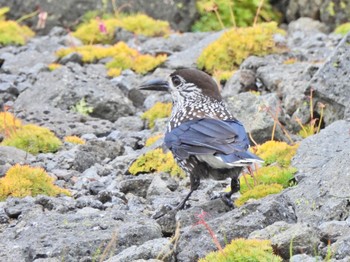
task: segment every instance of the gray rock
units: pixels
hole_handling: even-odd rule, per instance
[[[204,49],[211,43],[218,39],[223,33],[223,31],[219,31],[221,32],[216,32],[209,35],[204,38],[200,41],[199,42],[195,41],[190,45],[191,47],[183,51],[176,53],[169,57],[165,63],[165,67],[174,69],[186,67],[190,68],[192,67],[196,67],[197,60]]]
[[[22,214],[29,212],[29,211],[34,205],[34,199],[31,197],[27,197],[22,199],[16,198],[8,198],[5,205],[4,210],[5,211],[7,216],[11,218],[17,218]]]
[[[350,182],[348,178],[350,171],[348,163],[350,160],[350,142],[349,138],[350,122],[342,120],[334,123],[323,130],[318,134],[310,137],[302,141],[296,155],[292,161],[292,165],[298,169],[296,176],[299,185],[283,193],[283,195],[289,198],[293,203],[298,220],[298,222],[307,223],[317,226],[325,222],[335,220],[342,221],[349,217],[350,212],[348,203]]]
[[[169,239],[163,238],[159,238],[161,239],[156,239],[150,240],[146,242],[139,246],[132,246],[124,250],[117,255],[107,260],[109,262],[124,262],[135,261],[141,259],[145,260],[150,261],[149,259],[157,258],[161,258],[161,260],[156,260],[159,261],[170,262],[174,262],[175,260],[173,253],[173,245]]]
[[[95,212],[85,212],[61,214],[53,211],[45,212],[39,209],[33,209],[21,217],[21,221],[13,226],[5,229],[1,232],[0,255],[4,261],[33,261],[39,258],[64,258],[65,261],[84,261],[89,258],[91,260],[94,255],[98,256],[109,242],[116,247],[110,251],[116,254],[131,246],[135,245],[139,246],[151,239],[156,239],[161,237],[160,227],[152,220],[141,214],[134,214],[123,211],[107,212],[103,211]],[[72,234],[72,232],[80,232],[76,234]]]
[[[13,19],[17,19],[26,14],[33,12],[33,7],[40,4],[40,9],[49,13],[44,29],[36,29],[41,33],[48,33],[54,26],[69,27],[76,23],[77,18],[81,18],[86,12],[93,10],[104,10],[111,13],[115,12],[111,3],[108,2],[106,6],[101,2],[97,2],[93,0],[87,0],[82,3],[78,1],[63,0],[61,3],[53,3],[48,0],[43,0],[37,1],[33,0],[27,1],[24,5],[16,2],[8,2],[5,0],[0,0],[0,6],[9,6],[11,10],[8,15]],[[117,0],[114,4],[118,7],[123,7],[122,12],[134,13],[143,12],[155,18],[169,21],[173,29],[183,31],[188,31],[197,16],[197,9],[193,0],[189,1],[180,0],[172,1],[158,1],[154,0],[146,2],[139,0],[125,1],[127,0]],[[37,25],[38,16],[34,16],[24,21],[31,25]]]
[[[34,156],[31,155],[31,154],[24,151],[16,148],[14,147],[4,146],[0,146],[0,177],[4,176],[7,171],[12,165],[19,164],[27,164],[34,160]]]
[[[292,34],[296,32],[302,31],[311,33],[314,32],[320,32],[327,33],[327,29],[326,25],[320,22],[321,21],[314,20],[308,17],[302,17],[298,19],[289,23],[288,26],[288,34]]]
[[[315,228],[306,224],[299,223],[293,224],[289,224],[282,222],[278,222],[261,230],[253,232],[248,238],[265,239],[270,239],[276,253],[285,259],[289,259],[291,253],[296,254],[303,253],[313,255],[315,247],[319,245],[319,239]]]
[[[131,177],[128,179],[121,181],[119,185],[119,190],[124,193],[131,193],[138,196],[142,197],[146,197],[148,188],[150,185],[153,179],[152,175],[140,175],[135,177]]]
[[[56,154],[54,163],[52,163],[52,169],[72,169],[81,172],[83,172],[97,163],[100,164],[104,164],[117,157],[123,154],[124,148],[120,142],[108,141],[92,140],[87,142],[83,145],[79,145],[67,151],[61,151]],[[99,177],[95,166],[94,168],[86,172],[92,172],[98,177]]]
[[[286,198],[282,197],[279,195],[271,195],[264,199],[250,203],[226,213],[218,217],[209,217],[206,221],[216,235],[221,244],[228,242],[235,238],[242,237],[248,237],[249,234],[254,231],[265,227],[279,221],[285,221],[288,223],[293,223],[296,219],[291,207],[291,204],[287,202]],[[208,252],[212,251],[216,248],[209,234],[203,225],[198,225],[196,226],[191,226],[181,229],[182,233],[179,242],[177,250],[177,261],[196,261],[200,258],[205,256]],[[201,246],[197,244],[201,242]]]
[[[350,229],[349,225],[347,221],[328,221],[330,222],[325,222],[320,225],[319,228],[319,233],[321,241],[325,243],[327,245],[329,240],[332,243],[336,242],[341,237],[350,235]]]
[[[313,19],[317,19],[327,25],[327,30],[330,31],[334,29],[336,25],[338,25],[347,21],[347,17],[349,17],[349,3],[345,1],[341,2],[330,0],[323,1],[313,0],[309,1],[305,0],[285,1],[274,1],[275,6],[282,12],[284,17],[287,22],[291,22],[301,17],[309,17]]]
[[[278,118],[281,123],[285,123],[284,114],[280,107],[280,103],[278,98],[276,94],[269,94],[258,96],[251,93],[241,93],[233,97],[228,97],[225,99],[229,110],[237,119],[243,123],[245,127],[247,132],[250,132],[254,140],[258,143],[262,143],[266,141],[271,139],[272,132],[274,124],[274,120],[273,117],[275,113],[275,110],[280,110]],[[283,132],[277,124],[275,135],[275,140],[286,140],[286,137]],[[268,113],[270,109],[271,113]]]
[[[320,257],[312,257],[308,255],[304,254],[300,254],[296,255],[293,255],[290,259],[289,261],[292,262],[315,262],[322,261],[322,258]]]
[[[144,129],[144,123],[142,119],[139,118],[141,117],[135,116],[125,116],[127,117],[122,117],[118,118],[114,125],[116,129],[126,132],[127,131],[140,131]]]
[[[324,120],[327,125],[337,120],[345,119],[350,117],[350,87],[347,76],[350,65],[350,52],[348,46],[350,42],[350,34],[348,34],[337,47],[334,53],[327,61],[317,72],[311,80],[308,89],[312,88],[314,91],[315,102],[320,102],[325,105],[324,114]],[[320,109],[316,105],[314,110],[320,114]]]
[[[122,93],[113,87],[110,82],[105,76],[105,68],[101,65],[90,65],[83,67],[76,64],[69,64],[69,66],[60,68],[52,72],[43,72],[38,75],[38,80],[34,85],[22,92],[16,101],[14,106],[27,121],[37,123],[45,122],[45,126],[52,127],[56,132],[66,134],[66,133],[75,134],[106,132],[111,129],[111,123],[106,120],[114,121],[123,116],[130,115],[134,109],[130,101],[124,97]],[[98,120],[71,112],[71,108],[83,99],[85,99],[87,105],[93,107],[93,111],[90,116],[105,119],[105,121]],[[83,127],[86,127],[84,131],[78,129]],[[62,116],[64,116],[65,121],[62,121]],[[36,103],[30,103],[35,99]]]
[[[178,52],[180,52],[192,47],[194,43],[197,43],[202,40],[206,37],[210,35],[210,33],[196,32],[195,33],[191,32],[187,32],[182,34],[175,33],[177,34],[172,34],[166,38],[160,37],[150,38],[140,45],[141,50],[146,53],[151,53],[155,54],[160,53],[167,53],[172,54]]]

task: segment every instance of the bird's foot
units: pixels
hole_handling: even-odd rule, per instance
[[[216,199],[221,198],[222,200],[228,207],[233,208],[234,208],[234,205],[232,200],[231,199],[232,194],[229,192],[225,192],[227,193],[218,193],[212,196],[211,199],[212,200]]]

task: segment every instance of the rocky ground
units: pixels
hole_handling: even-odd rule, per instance
[[[140,92],[138,88],[141,82],[156,77],[164,77],[180,66],[193,66],[204,47],[219,37],[222,32],[173,34],[168,38],[129,39],[129,45],[148,53],[165,52],[171,54],[165,64],[146,76],[137,75],[128,69],[121,76],[111,79],[107,78],[103,63],[80,65],[70,56],[62,67],[51,72],[46,67],[56,60],[54,51],[69,44],[65,29],[54,27],[48,35],[35,37],[22,47],[5,47],[0,49],[0,58],[4,60],[0,70],[0,99],[8,103],[12,101],[12,109],[23,121],[48,127],[60,137],[74,134],[82,137],[88,142],[84,145],[65,144],[57,153],[32,156],[20,150],[4,146],[0,147],[0,177],[15,163],[25,163],[44,167],[56,180],[57,185],[67,188],[73,193],[73,197],[27,197],[22,199],[10,198],[0,204],[0,261],[30,261],[43,262],[66,261],[99,261],[102,257],[108,261],[195,261],[216,248],[204,225],[197,225],[197,216],[203,211],[207,212],[206,220],[222,244],[238,237],[271,239],[276,252],[287,260],[292,255],[292,261],[321,261],[332,250],[331,261],[350,261],[350,110],[350,88],[349,79],[350,57],[350,34],[346,37],[325,33],[322,24],[308,19],[301,19],[290,24],[287,37],[279,36],[277,40],[287,47],[285,53],[260,57],[249,57],[241,66],[240,71],[225,84],[222,93],[230,109],[245,125],[258,143],[270,139],[274,121],[266,110],[258,110],[265,106],[281,109],[279,120],[291,131],[297,132],[298,126],[293,119],[298,116],[305,123],[310,121],[306,104],[311,87],[314,91],[315,105],[318,101],[326,104],[324,116],[325,126],[320,133],[303,140],[292,164],[298,169],[296,176],[297,185],[263,199],[250,202],[231,211],[221,200],[210,200],[211,195],[224,189],[228,181],[202,181],[200,188],[190,199],[190,208],[176,213],[170,212],[160,218],[156,219],[164,204],[177,204],[189,190],[189,179],[179,180],[162,173],[133,176],[126,173],[129,164],[144,150],[145,140],[155,132],[163,130],[164,121],[157,121],[154,129],[149,130],[139,115],[158,101],[170,101],[169,95]],[[94,109],[91,116],[83,116],[70,110],[83,97]],[[259,97],[244,90],[253,82],[263,92]],[[276,139],[286,140],[282,130],[277,129]],[[283,63],[288,59],[295,59],[295,63]]]

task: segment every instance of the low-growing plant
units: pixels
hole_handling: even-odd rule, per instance
[[[199,262],[243,262],[247,261],[252,262],[270,262],[272,261],[277,262],[282,261],[282,258],[274,254],[273,251],[270,240],[246,239],[241,238],[235,239],[229,244],[221,251],[215,251],[207,254],[205,258],[199,259]]]
[[[283,190],[283,186],[279,184],[273,183],[275,184],[260,184],[250,189],[245,192],[236,200],[235,201],[235,206],[239,207],[243,205],[246,202],[251,199],[259,199],[267,196],[272,194],[276,194],[282,191]]]
[[[3,140],[2,145],[8,146],[12,146],[23,150],[32,154],[45,153],[52,152],[56,152],[62,144],[60,140],[56,137],[54,133],[47,128],[38,126],[31,124],[21,126],[11,133]]]
[[[197,0],[197,9],[200,15],[199,19],[194,24],[192,28],[193,31],[215,31],[234,26],[243,27],[253,25],[254,17],[257,15],[258,22],[279,21],[280,15],[278,12],[274,11],[268,1],[265,1],[258,13],[259,5],[261,4],[261,0],[248,0],[244,1],[224,0]]]
[[[9,21],[11,20],[5,21],[4,16],[9,10],[8,6],[3,8],[0,8],[0,46],[11,45],[24,45],[28,39],[29,39],[34,36],[34,32],[28,27],[20,24],[14,21]]]
[[[177,165],[175,161],[171,152],[164,153],[161,148],[156,148],[158,149],[151,150],[146,153],[142,155],[136,160],[135,160],[129,168],[129,172],[134,175],[141,173],[164,172],[166,172],[173,176],[184,177],[185,175],[181,168]]]
[[[86,116],[93,112],[93,107],[88,105],[85,99],[86,98],[82,98],[76,105],[71,107],[71,110],[74,112],[76,112]]]
[[[85,140],[84,140],[81,138],[77,136],[66,136],[65,138],[64,136],[64,141],[68,143],[77,144],[85,144]]]
[[[82,56],[82,61],[86,63],[94,63],[103,58],[111,57],[113,59],[106,64],[108,71],[108,76],[114,77],[119,75],[125,69],[131,69],[140,74],[144,74],[152,70],[161,64],[167,59],[167,55],[161,55],[153,56],[146,54],[142,54],[135,49],[131,48],[123,42],[120,42],[112,46],[88,45],[83,46],[60,49],[55,54],[60,58],[61,58],[71,53],[76,52]]]
[[[157,102],[154,106],[142,114],[141,118],[147,120],[149,128],[153,128],[155,124],[155,120],[157,119],[170,117],[169,116],[171,115],[172,105],[171,103],[167,103]]]
[[[52,63],[48,65],[48,69],[51,71],[53,71],[61,67],[62,67],[62,65],[58,63]]]
[[[350,22],[346,23],[345,23],[338,26],[336,28],[334,31],[334,33],[343,35],[344,37],[349,31],[350,33]]]
[[[262,56],[280,51],[281,49],[275,44],[273,35],[277,33],[284,34],[283,30],[277,28],[277,25],[274,21],[269,23],[263,23],[252,27],[242,28],[234,28],[224,32],[222,36],[204,49],[197,61],[198,68],[205,70],[210,73],[214,73],[216,70],[227,71],[232,71],[238,68],[238,66],[250,55]]]
[[[266,196],[270,194],[275,194],[280,192],[284,188],[291,186],[291,182],[297,169],[291,166],[290,166],[292,157],[294,156],[299,145],[298,144],[290,145],[284,142],[274,141],[268,141],[263,144],[253,147],[252,150],[257,155],[264,160],[263,167],[258,168],[250,174],[243,174],[240,179],[240,191],[241,195],[235,202],[236,206],[240,206],[250,199],[258,199]]]
[[[94,17],[88,21],[83,23],[77,27],[77,29],[72,35],[82,40],[86,44],[95,44],[99,43],[106,44],[111,44],[113,41],[115,29],[118,27],[124,28],[124,29],[137,34],[148,36],[164,36],[170,34],[170,27],[167,21],[156,20],[146,15],[142,14],[129,15],[121,14],[115,15],[106,15],[102,18],[98,17]]]
[[[4,177],[0,178],[0,198],[1,202],[10,196],[15,197],[36,196],[40,194],[45,195],[52,196],[56,196],[62,194],[70,196],[70,192],[53,184],[54,179],[47,174],[43,168],[37,167],[32,167],[26,165],[22,166],[18,164],[9,169]]]
[[[164,136],[163,134],[157,134],[155,135],[150,137],[146,140],[145,145],[146,147],[150,146],[160,139],[160,138]]]
[[[12,133],[16,131],[16,129],[22,125],[20,120],[15,117],[12,113],[8,112],[0,112],[0,134],[3,134],[4,136],[8,136]]]
[[[292,157],[294,156],[299,145],[299,144],[290,145],[285,142],[275,141],[268,141],[260,145],[257,146],[253,149],[257,150],[254,152],[265,161],[264,164],[266,166],[274,164],[278,164],[278,166],[283,167],[289,167],[291,162]]]
[[[310,119],[309,123],[304,125],[301,120],[302,119],[296,118],[295,117],[295,121],[300,125],[301,129],[297,134],[303,138],[305,138],[315,134],[319,133],[322,125],[323,118],[325,105],[323,103],[319,102],[317,105],[319,109],[320,114],[319,118],[315,117],[314,112],[313,91],[312,87],[310,90],[309,103],[309,107]]]

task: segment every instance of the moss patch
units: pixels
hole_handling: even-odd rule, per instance
[[[119,42],[119,43],[112,46],[91,45],[87,45],[76,47],[67,48],[61,49],[56,52],[56,55],[60,58],[72,53],[77,53],[81,55],[84,63],[94,63],[103,58],[111,57],[113,59],[106,64],[107,69],[109,70],[107,74],[112,77],[118,76],[122,70],[127,69],[131,69],[140,74],[144,74],[152,70],[164,62],[168,57],[165,55],[152,56],[147,54],[142,54],[136,50],[130,47],[123,42]]]
[[[262,56],[280,51],[274,42],[273,35],[277,33],[284,33],[284,31],[277,28],[277,24],[273,22],[269,23],[265,23],[259,24],[253,27],[241,28],[235,28],[226,32],[217,40],[204,49],[197,61],[198,67],[205,70],[210,73],[213,73],[218,70],[221,71],[232,71],[238,68],[238,66],[250,55]]]
[[[55,152],[58,150],[62,143],[49,129],[31,124],[27,124],[29,125],[24,125],[18,128],[7,137],[3,140],[2,145],[8,146],[12,146],[23,150],[28,152],[32,154]]]
[[[172,103],[165,103],[157,102],[155,105],[144,113],[142,114],[141,118],[147,120],[148,122],[149,128],[153,128],[155,123],[156,118],[157,119],[170,117],[172,108]]]
[[[9,169],[4,177],[0,179],[0,200],[2,201],[11,196],[15,197],[36,196],[40,194],[51,196],[56,196],[60,194],[70,195],[69,191],[61,188],[53,184],[54,179],[47,174],[43,168],[37,167],[31,167],[26,165],[22,166],[17,164]]]
[[[140,173],[163,172],[167,172],[173,176],[182,177],[186,176],[182,170],[176,163],[171,152],[164,153],[162,149],[158,148],[159,149],[152,150],[148,152],[140,157],[130,166],[129,171],[131,174],[136,175]]]
[[[253,177],[248,174],[243,174],[240,180],[240,191],[241,195],[235,202],[236,206],[240,206],[250,199],[258,199],[271,194],[279,193],[284,188],[291,186],[291,181],[298,170],[290,165],[292,157],[294,156],[299,145],[298,144],[290,145],[284,142],[273,141],[269,141],[256,147],[255,152],[258,156],[265,160],[263,167],[259,168],[253,173]]]
[[[100,43],[105,44],[109,44],[113,42],[114,32],[117,27],[120,27],[125,29],[136,34],[139,34],[147,36],[164,36],[170,34],[170,27],[168,22],[154,19],[146,15],[142,14],[137,14],[128,16],[121,14],[120,15],[103,19],[93,18],[86,22],[78,26],[77,30],[72,35],[82,40],[86,44],[95,44]]]
[[[9,8],[5,7],[4,8],[0,8],[0,46],[11,45],[24,45],[28,39],[29,39],[34,36],[34,32],[28,27],[27,26],[23,26],[14,21],[5,21],[4,16],[9,10]]]
[[[206,257],[199,260],[199,262],[242,262],[246,261],[253,262],[270,262],[272,261],[277,262],[282,261],[282,258],[273,254],[273,251],[270,240],[246,239],[240,239],[235,239],[222,250],[224,251],[217,251],[209,253]]]

